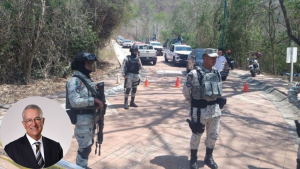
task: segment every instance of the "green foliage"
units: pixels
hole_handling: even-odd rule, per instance
[[[106,0],[96,0],[90,1],[72,0],[68,1],[60,0],[54,0],[48,1],[34,0],[14,1],[2,0],[0,4],[0,83],[26,83],[31,77],[36,78],[45,78],[51,76],[64,77],[71,72],[70,67],[70,63],[76,54],[80,52],[85,51],[93,53],[106,46],[110,39],[113,31],[121,24],[129,20],[137,14],[135,8],[137,7],[135,3],[130,3],[131,0],[116,1]]]

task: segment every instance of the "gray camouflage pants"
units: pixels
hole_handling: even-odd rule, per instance
[[[89,155],[91,151],[91,147],[93,143],[93,139],[95,134],[94,123],[94,116],[91,114],[87,114],[79,115],[78,113],[77,118],[77,122],[75,126],[75,129],[74,134],[77,140],[78,144],[78,150],[76,160],[76,164],[84,168],[88,167],[87,166],[88,160],[88,155]]]
[[[297,159],[300,159],[300,142],[299,144],[297,154]]]
[[[213,149],[218,138],[219,134],[220,116],[215,117],[206,119],[200,118],[200,122],[205,125],[205,129],[207,136],[206,140],[205,141],[205,146],[208,148]],[[200,139],[203,133],[199,133],[195,134],[193,132],[191,137],[190,144],[190,148],[196,150],[194,149],[198,149],[200,143]],[[197,112],[193,112],[192,119],[195,122],[197,122]]]
[[[130,89],[131,91],[131,97],[135,97],[136,93],[136,90],[139,82],[140,76],[139,74],[128,73],[126,76],[127,76],[126,82],[125,85],[126,90],[125,91],[125,98],[128,98],[129,96],[129,95]],[[132,88],[132,91],[131,89]]]

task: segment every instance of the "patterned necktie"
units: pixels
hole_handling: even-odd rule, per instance
[[[40,151],[40,142],[33,143],[36,145],[36,157],[38,164],[39,168],[42,168],[44,165],[44,161],[42,155]]]

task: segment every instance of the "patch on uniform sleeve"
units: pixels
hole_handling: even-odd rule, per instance
[[[300,82],[299,83],[298,81],[297,86],[300,86]]]
[[[187,77],[187,81],[188,81],[192,82],[193,80],[193,74],[189,73]]]
[[[76,81],[75,87],[75,91],[76,93],[80,93],[82,89],[82,82],[80,81]]]
[[[193,76],[194,75],[189,73],[187,76],[186,85],[188,88],[192,87]]]

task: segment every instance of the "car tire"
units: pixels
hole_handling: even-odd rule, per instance
[[[176,62],[175,61],[175,57],[173,57],[173,66],[177,66]]]
[[[154,60],[153,63],[153,65],[156,65],[157,61],[158,60]]]
[[[164,55],[165,61],[166,62],[168,62],[168,60],[166,56],[166,54]]]

